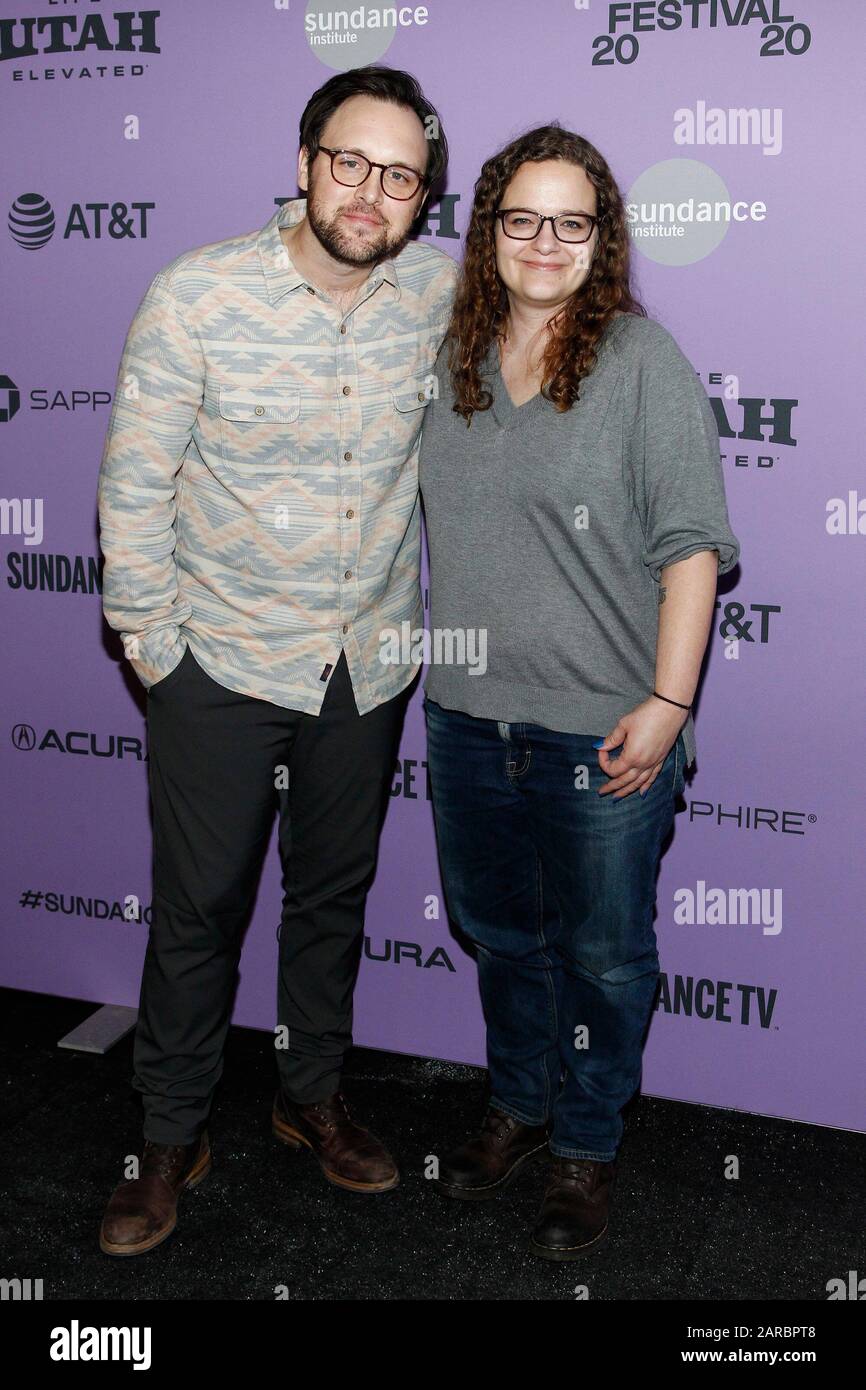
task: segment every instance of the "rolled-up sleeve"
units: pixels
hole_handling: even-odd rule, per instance
[[[167,273],[161,270],[153,279],[138,308],[125,340],[101,464],[97,491],[101,547],[103,554],[103,610],[108,624],[121,633],[127,658],[146,688],[176,667],[186,646],[178,630],[193,610],[180,596],[174,555],[177,478],[204,393],[204,360],[198,340],[189,329]]]
[[[643,561],[655,582],[660,582],[662,568],[702,550],[718,550],[718,574],[727,573],[738,561],[740,548],[729,522],[717,427],[709,399],[692,366],[666,328],[656,322],[646,323],[646,338],[638,369],[636,412],[628,456],[631,464],[633,494],[644,535]]]

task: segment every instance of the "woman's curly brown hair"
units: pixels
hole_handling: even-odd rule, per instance
[[[597,191],[598,245],[588,274],[553,321],[543,359],[542,394],[564,412],[579,398],[579,383],[596,365],[596,349],[607,324],[618,310],[646,317],[646,311],[632,294],[629,282],[629,246],[623,200],[608,165],[598,150],[584,138],[554,123],[527,131],[485,162],[477,181],[464,258],[447,334],[449,370],[456,399],[453,409],[470,423],[474,411],[489,409],[493,395],[481,385],[480,368],[494,339],[504,339],[508,318],[508,296],[496,269],[494,214],[510,181],[523,163],[559,159],[581,166]]]

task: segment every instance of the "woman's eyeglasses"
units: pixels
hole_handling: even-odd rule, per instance
[[[580,243],[588,240],[599,221],[598,217],[583,213],[566,213],[555,216],[543,216],[532,210],[517,208],[499,210],[493,215],[500,220],[504,234],[512,239],[531,240],[539,234],[545,222],[550,222],[557,240],[568,243]]]

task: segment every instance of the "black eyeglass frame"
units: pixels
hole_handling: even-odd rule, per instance
[[[585,244],[591,237],[595,228],[599,226],[601,217],[583,212],[562,213],[557,215],[541,216],[536,210],[525,208],[508,208],[498,210],[492,215],[500,220],[503,234],[511,239],[525,241],[532,240],[540,234],[545,222],[550,222],[555,237],[564,244]],[[511,213],[526,213],[540,219],[537,229],[530,236],[522,237],[506,231],[504,223],[504,217]],[[588,219],[592,224],[589,234],[585,237],[580,239],[567,239],[560,236],[556,227],[556,223],[560,218],[577,217]]]
[[[332,149],[319,145],[317,150],[330,156],[331,175],[335,182],[347,187],[361,187],[375,167],[380,170],[380,186],[384,195],[398,201],[407,201],[414,197],[427,181],[425,176],[411,166],[392,164],[385,164],[371,160],[356,150],[340,149]],[[342,153],[364,162],[369,166],[364,178],[357,183],[347,183],[337,178],[334,172],[334,158]],[[418,184],[411,193],[401,197],[390,192],[384,186],[384,173],[391,168],[401,171],[414,173],[418,179]]]

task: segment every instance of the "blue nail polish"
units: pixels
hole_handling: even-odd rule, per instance
[[[642,789],[639,790],[639,795],[643,798],[646,794],[646,790]]]
[[[605,741],[604,739],[600,739],[597,741],[593,742],[592,746],[596,749],[600,749]]]

